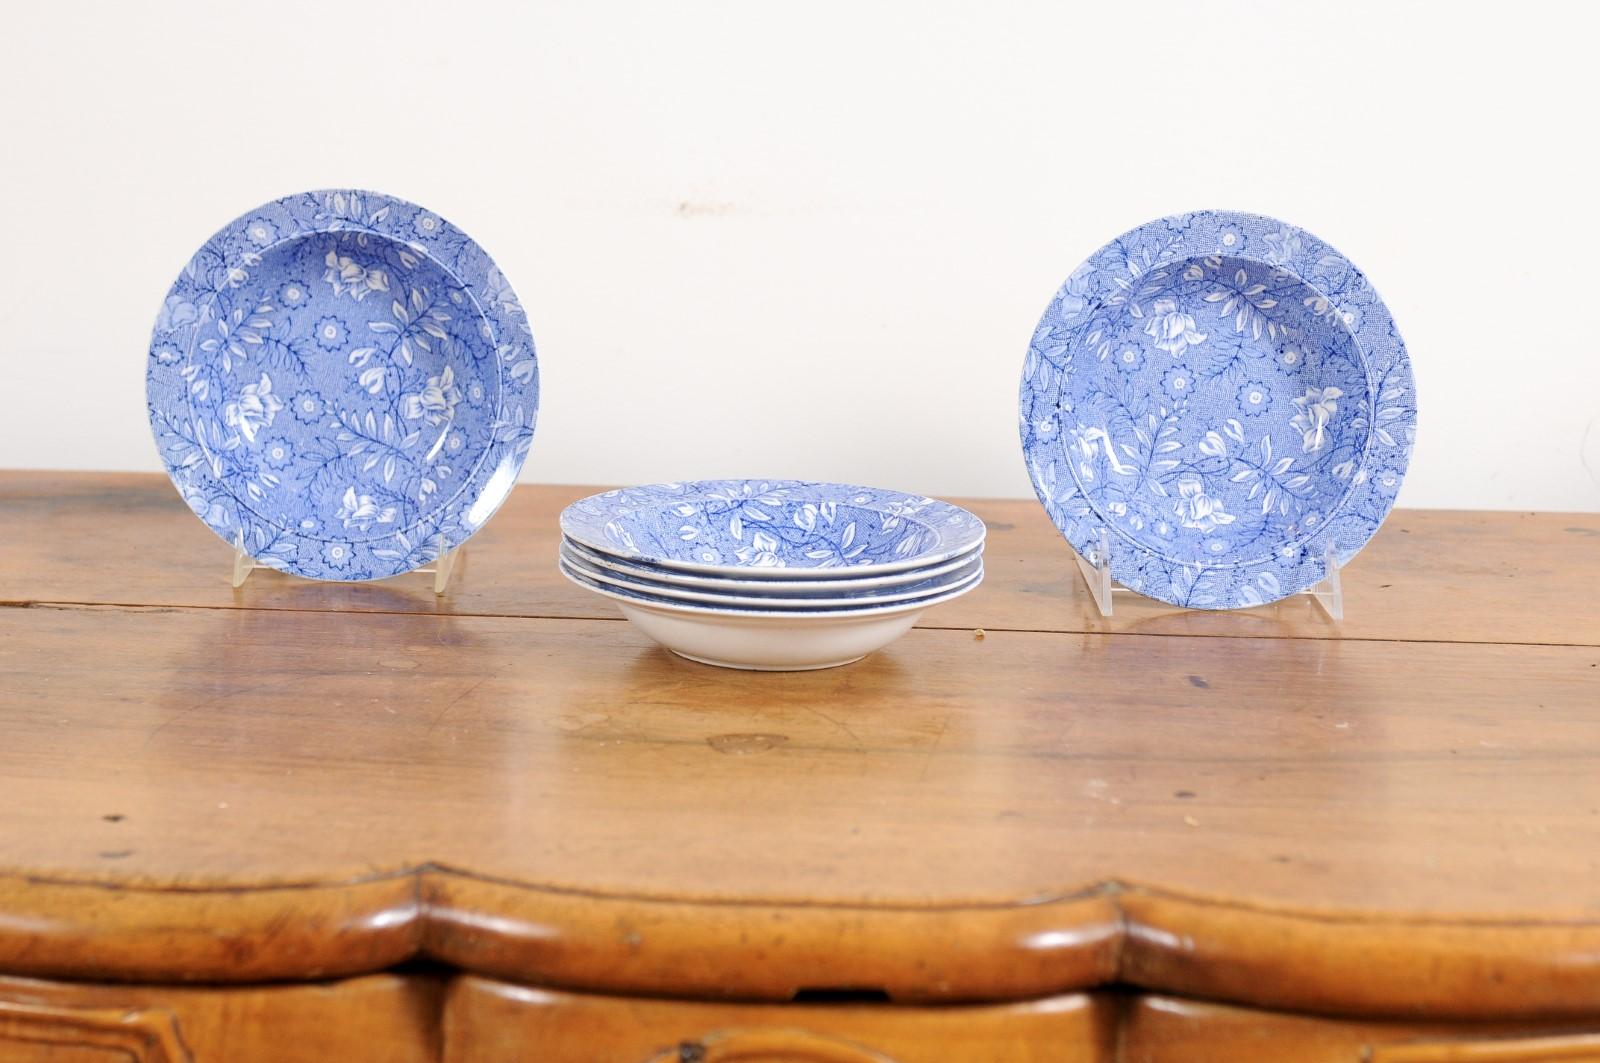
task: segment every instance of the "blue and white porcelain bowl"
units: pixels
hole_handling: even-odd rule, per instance
[[[921,568],[944,562],[981,546],[986,530],[981,520],[964,509],[931,498],[862,486],[791,480],[710,480],[660,484],[609,491],[574,503],[560,515],[564,536],[596,552],[662,568],[725,577],[807,580],[875,576]]]
[[[645,580],[658,585],[716,592],[722,594],[744,594],[767,598],[793,598],[802,599],[843,595],[858,597],[881,591],[893,591],[965,569],[983,556],[981,545],[948,560],[924,567],[876,576],[850,574],[848,578],[782,579],[752,579],[712,576],[666,568],[600,553],[564,537],[560,548],[586,565],[623,578]]]
[[[1324,577],[1329,549],[1342,565],[1367,543],[1392,507],[1411,454],[1417,419],[1410,359],[1388,310],[1363,274],[1334,248],[1302,229],[1261,215],[1207,211],[1158,219],[1116,238],[1073,271],[1046,309],[1029,345],[1019,393],[1020,440],[1033,486],[1052,521],[1079,554],[1091,558],[1106,539],[1111,575],[1128,588],[1176,605],[1218,609],[1255,606],[1301,592]]]
[[[702,663],[756,670],[800,670],[831,667],[855,661],[906,633],[925,609],[972,591],[982,581],[983,522],[967,511],[930,498],[859,486],[798,481],[718,480],[663,484],[608,492],[574,503],[561,515],[563,538],[558,567],[572,582],[614,601],[628,619],[669,650]]]
[[[855,589],[855,581],[837,581],[831,594],[814,593],[803,596],[764,593],[773,583],[757,584],[754,590],[690,588],[650,578],[646,575],[625,574],[590,561],[564,544],[560,551],[561,563],[576,574],[614,589],[676,601],[707,604],[716,607],[754,608],[778,611],[798,611],[834,608],[874,608],[885,604],[930,597],[958,587],[981,576],[983,569],[981,557],[973,556],[949,571],[894,587],[877,587],[861,590]]]
[[[745,670],[774,671],[814,670],[850,664],[894,641],[910,630],[926,609],[968,593],[982,581],[981,567],[974,576],[941,592],[909,600],[856,606],[793,610],[686,602],[624,589],[590,579],[563,561],[558,567],[571,582],[614,601],[624,616],[645,634],[675,654],[700,663]]]
[[[154,327],[147,369],[148,413],[160,456],[183,498],[208,527],[264,565],[314,579],[366,580],[413,570],[460,544],[484,525],[513,488],[534,434],[539,395],[538,365],[526,316],[502,273],[476,243],[432,211],[373,191],[333,190],[296,194],[252,209],[221,229],[196,252],[166,296]]]

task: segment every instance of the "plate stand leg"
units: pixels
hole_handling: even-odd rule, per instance
[[[1106,531],[1101,528],[1097,544],[1089,549],[1088,556],[1076,555],[1077,565],[1102,618],[1113,616],[1113,591],[1120,588],[1115,588],[1110,575],[1108,538]]]
[[[236,532],[235,545],[231,582],[232,587],[236,589],[240,588],[256,566],[253,558],[243,549],[242,532]]]
[[[1106,530],[1101,528],[1096,541],[1085,554],[1075,554],[1076,564],[1101,617],[1113,616],[1113,594],[1134,592],[1114,582],[1111,576],[1109,539]],[[1333,544],[1328,543],[1323,554],[1325,577],[1313,586],[1290,597],[1310,597],[1330,619],[1341,622],[1344,614],[1340,565]]]
[[[433,566],[415,570],[421,573],[432,573],[434,577],[434,595],[443,596],[451,576],[455,563],[461,552],[461,547],[453,551],[446,548],[444,534],[440,533],[437,538],[436,553],[436,561]]]
[[[433,575],[433,591],[436,596],[443,596],[446,590],[457,560],[465,548],[451,550],[446,547],[444,534],[440,533],[437,538],[436,549],[436,560],[434,565],[413,570],[418,573]],[[258,565],[243,548],[242,533],[236,533],[231,582],[232,588],[239,589]]]
[[[1333,621],[1342,621],[1344,612],[1342,596],[1341,567],[1332,543],[1326,545],[1324,556],[1325,578],[1301,594],[1310,595]]]

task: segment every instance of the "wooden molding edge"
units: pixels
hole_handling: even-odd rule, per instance
[[[192,1063],[192,1057],[182,1041],[175,1018],[166,1011],[151,1009],[82,1008],[0,1001],[0,1052],[8,1045],[29,1045],[47,1052],[53,1047],[102,1049],[126,1055],[135,1063]]]
[[[1461,1041],[1421,1041],[1409,1044],[1374,1046],[1366,1063],[1587,1063],[1600,1059],[1600,1036],[1590,1035],[1563,1036]]]
[[[1478,922],[1371,920],[1302,913],[1287,913],[1184,898],[1155,891],[1129,890],[1118,898],[1128,926],[1120,971],[1124,982],[1157,991],[1269,1008],[1395,1019],[1522,1019],[1591,1017],[1600,1006],[1600,923]]]
[[[1283,912],[1115,883],[1039,901],[922,908],[615,896],[493,880],[459,870],[429,865],[349,883],[226,887],[93,884],[0,876],[0,972],[111,981],[236,983],[340,977],[381,970],[421,955],[475,973],[556,988],[711,999],[788,1000],[804,990],[864,990],[906,1003],[1017,1000],[1117,984],[1250,1006],[1378,1018],[1523,1019],[1590,1016],[1600,1004],[1600,922],[1437,921]]]
[[[433,958],[472,971],[558,988],[724,999],[788,1000],[805,989],[882,991],[897,1001],[1016,999],[1115,981],[1121,926],[1113,898],[1101,892],[1039,904],[950,910],[654,901],[544,892],[452,874],[426,875],[422,895],[429,913],[423,949]]]
[[[406,873],[344,884],[248,888],[163,888],[59,882],[30,878],[0,878],[0,972],[44,977],[143,982],[253,982],[337,977],[382,970],[416,955],[420,934],[416,874]]]

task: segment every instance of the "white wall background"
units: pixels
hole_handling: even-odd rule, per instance
[[[218,226],[261,201],[316,186],[369,186],[432,206],[477,238],[501,263],[532,315],[546,389],[526,480],[609,483],[726,474],[805,475],[961,495],[1028,495],[1014,424],[1017,375],[1033,324],[1060,280],[1106,238],[1161,214],[1218,205],[1281,216],[1327,238],[1367,271],[1387,299],[1413,353],[1422,411],[1419,443],[1401,505],[1600,509],[1600,230],[1596,5],[1339,3],[950,4],[274,2],[270,4],[15,3],[0,15],[0,466],[158,469],[142,406],[147,335],[166,288],[193,249]]]

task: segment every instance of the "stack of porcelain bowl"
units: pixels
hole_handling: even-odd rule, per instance
[[[968,511],[930,498],[859,486],[798,481],[710,480],[621,489],[585,498],[563,511],[559,568],[571,581],[615,601],[625,616],[652,638],[679,655],[708,664],[758,670],[822,669],[855,661],[906,633],[925,609],[973,590],[982,579],[983,522]]]

